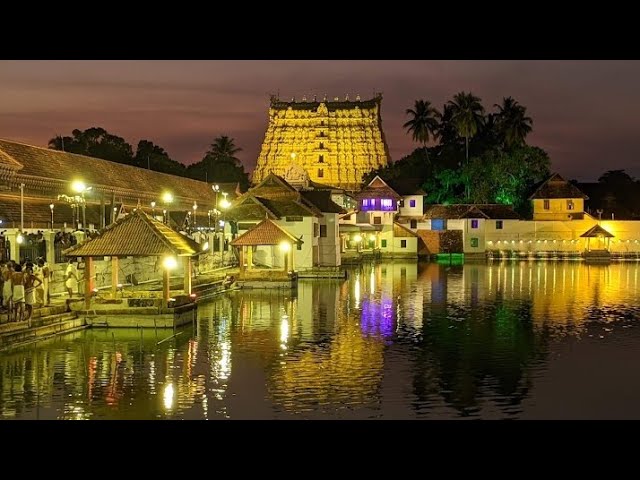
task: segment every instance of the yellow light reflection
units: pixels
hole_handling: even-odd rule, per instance
[[[164,405],[165,409],[169,411],[172,409],[174,400],[174,388],[172,383],[169,383],[165,386],[163,394]]]

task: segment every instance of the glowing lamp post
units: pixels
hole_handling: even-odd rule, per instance
[[[53,231],[54,227],[54,205],[52,202],[49,206],[51,213],[51,228]]]
[[[173,201],[173,195],[169,192],[165,192],[162,197],[162,201],[163,201],[165,207],[163,211],[165,213],[164,218],[164,223],[168,223],[168,221],[167,206],[171,204]]]
[[[192,207],[193,211],[193,226],[194,230],[196,228],[197,220],[197,216],[196,212],[198,207],[196,202],[194,200],[194,203]]]
[[[86,229],[86,210],[85,193],[91,190],[93,187],[87,187],[83,181],[79,180],[72,181],[71,187],[74,192],[80,195],[82,206],[83,217],[82,220],[82,227]]]
[[[223,198],[220,203],[220,207],[223,212],[223,220],[219,223],[222,228],[222,243],[221,247],[222,257],[222,262],[224,266],[224,254],[225,250],[224,250],[226,234],[225,232],[226,220],[225,214],[227,210],[231,204],[227,199],[227,193],[222,191]]]
[[[292,250],[291,245],[290,243],[285,241],[280,243],[279,246],[280,251],[283,252],[284,258],[284,271],[288,273],[289,267],[289,258],[291,254]]]
[[[152,215],[155,220],[155,210],[156,202],[154,201],[151,202],[152,211]]]
[[[164,269],[163,276],[163,298],[164,302],[168,302],[170,297],[170,272],[177,267],[177,261],[175,257],[171,256],[166,256],[163,260],[162,264]]]

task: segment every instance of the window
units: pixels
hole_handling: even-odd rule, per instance
[[[386,239],[382,239],[381,242],[381,248],[387,248],[387,241]]]
[[[320,225],[320,237],[327,237],[327,225]]]
[[[412,220],[414,219],[410,220],[410,228],[415,229],[417,228],[417,220]]]
[[[410,207],[414,208],[416,205],[416,201],[417,200],[413,199],[411,200],[410,201]]]
[[[325,148],[324,147],[324,143],[322,142],[320,142],[319,147],[321,149]]]
[[[286,222],[301,222],[303,221],[303,217],[301,216],[288,216],[286,217],[285,218]]]
[[[404,207],[404,200],[402,199],[398,201],[398,206],[400,207]]]
[[[324,177],[324,173],[323,169],[319,168],[321,169],[318,169],[318,177],[320,178]]]
[[[567,200],[567,210],[573,210],[574,208],[574,204],[572,200]]]
[[[316,223],[314,223],[314,237],[318,237],[319,235],[319,225]]]
[[[503,221],[501,220],[497,220],[496,223],[496,229],[503,229]]]
[[[370,204],[370,199],[362,199],[362,206],[364,207],[368,207]]]
[[[381,204],[382,210],[391,210],[393,207],[393,203],[392,199],[381,199]]]
[[[321,131],[319,135],[320,137],[324,137],[325,136],[324,131]]]
[[[472,219],[471,222],[471,228],[473,229],[477,229],[478,227],[479,221],[476,219]]]
[[[325,124],[324,120],[322,120],[320,124],[322,126],[326,125]]]
[[[323,155],[319,155],[319,163],[324,163],[324,157]]]
[[[543,207],[545,210],[549,210],[550,208],[550,201],[547,199],[546,198],[543,202]]]
[[[382,217],[377,216],[373,218],[374,222],[373,221],[374,225],[380,225],[381,223]]]
[[[434,230],[443,231],[441,230],[446,230],[446,219],[432,219],[431,222],[431,229]]]
[[[479,239],[474,237],[473,236],[470,240],[470,243],[471,247],[477,248],[479,244]]]
[[[302,250],[302,243],[303,242],[299,241],[297,243],[297,250]]]
[[[407,244],[407,241],[405,240],[401,240],[400,245],[401,248],[406,248]]]

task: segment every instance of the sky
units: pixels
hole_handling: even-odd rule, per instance
[[[214,137],[228,134],[243,151],[238,155],[249,171],[253,169],[263,140],[268,118],[269,94],[279,92],[282,99],[318,96],[370,98],[375,90],[383,93],[382,122],[392,159],[397,160],[417,147],[402,127],[407,118],[405,112],[418,99],[429,100],[439,108],[458,91],[470,91],[481,98],[488,111],[505,96],[511,96],[527,107],[535,125],[527,141],[546,150],[551,157],[552,169],[568,177],[584,181],[596,180],[607,169],[625,169],[633,176],[640,177],[640,61],[265,61],[131,61],[0,61],[0,138],[45,146],[56,133],[70,135],[74,128],[103,127],[111,133],[124,137],[134,148],[140,139],[150,140],[164,148],[173,159],[189,164],[200,160]]]

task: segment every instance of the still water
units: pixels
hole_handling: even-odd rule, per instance
[[[235,292],[199,306],[197,322],[173,339],[161,342],[172,334],[172,330],[96,329],[59,337],[28,348],[0,353],[0,419],[485,419],[640,418],[640,300],[638,296],[639,265],[632,263],[592,266],[579,263],[501,263],[455,266],[395,262],[351,268],[347,280],[302,281],[294,293]]]

